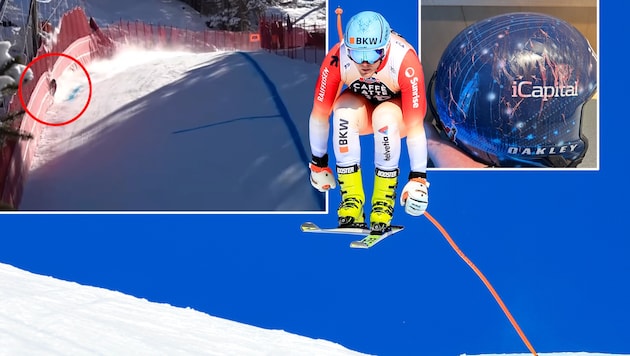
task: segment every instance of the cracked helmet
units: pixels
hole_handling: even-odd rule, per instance
[[[471,25],[459,33],[449,44],[443,53],[433,78],[434,113],[438,124],[451,141],[476,160],[491,166],[502,167],[576,167],[582,160],[589,144],[581,129],[583,105],[595,94],[597,86],[597,57],[589,42],[575,27],[564,21],[548,15],[528,12],[519,12],[494,16]]]

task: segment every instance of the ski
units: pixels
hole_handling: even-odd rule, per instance
[[[383,233],[379,232],[372,232],[368,227],[355,227],[341,228],[337,227],[329,228],[324,228],[319,226],[312,222],[306,222],[301,225],[301,231],[311,233],[336,234],[341,234],[363,236],[362,239],[353,241],[349,244],[351,248],[357,248],[366,249],[375,245],[384,239],[401,231],[405,228],[400,225],[392,225],[390,230]]]
[[[366,249],[370,248],[386,238],[395,234],[403,230],[405,228],[401,226],[392,226],[391,229],[385,232],[369,232],[363,239],[350,242],[350,248]]]
[[[353,227],[341,228],[337,227],[331,228],[323,228],[319,226],[312,222],[306,222],[301,225],[301,232],[317,233],[336,234],[361,235],[366,235],[370,233],[370,229],[366,226],[367,227]]]

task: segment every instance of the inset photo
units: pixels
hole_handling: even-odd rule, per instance
[[[579,0],[551,6],[547,2],[514,0],[508,1],[479,0],[465,1],[439,0],[421,0],[421,56],[427,81],[427,103],[429,108],[425,122],[432,169],[517,168],[539,168],[591,170],[599,170],[599,120],[598,97],[599,80],[598,47],[598,0]]]
[[[0,130],[0,201],[4,210],[32,212],[326,213],[326,195],[313,190],[309,182],[308,119],[320,63],[325,54],[326,0],[242,4],[237,13],[228,2],[174,1],[147,7],[121,8],[122,2],[32,2],[27,6],[2,5],[3,20],[17,24],[3,33],[4,68],[33,74],[17,91],[17,79],[7,83]]]

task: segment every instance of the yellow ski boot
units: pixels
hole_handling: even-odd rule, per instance
[[[370,217],[370,227],[373,232],[385,232],[389,230],[391,225],[391,221],[393,217],[398,179],[399,170],[385,171],[377,168],[375,172],[374,188],[371,201],[372,207]]]
[[[341,167],[337,166],[338,181],[341,193],[341,203],[337,211],[338,215],[338,227],[358,227],[362,228],[366,227],[364,209],[363,209],[365,198],[363,187],[361,171],[359,165],[355,165],[350,167]]]

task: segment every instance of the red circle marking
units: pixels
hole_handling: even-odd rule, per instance
[[[91,79],[85,66],[73,57],[63,53],[47,53],[33,59],[26,67],[21,75],[18,87],[18,95],[22,106],[26,113],[30,115],[35,120],[45,125],[54,126],[63,126],[72,123],[84,114],[90,102],[92,94],[92,86]],[[67,121],[59,123],[49,123],[37,117],[29,111],[23,97],[22,88],[22,84],[24,80],[24,76],[33,64],[44,58],[53,56],[57,56],[64,57],[73,61],[82,69],[86,76],[88,81],[89,91],[88,98],[84,107],[75,117]]]

